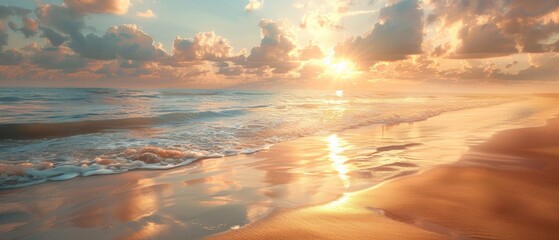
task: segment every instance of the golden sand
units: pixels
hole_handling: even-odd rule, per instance
[[[402,178],[383,184],[372,189],[346,195],[336,202],[318,206],[279,212],[266,219],[238,230],[233,230],[210,239],[423,239],[452,238],[463,239],[472,238],[495,239],[559,239],[559,165],[559,117],[549,121],[547,126],[504,131],[495,135],[486,143],[470,150],[488,154],[504,155],[520,159],[526,164],[518,164],[518,160],[493,166],[489,158],[487,162],[473,161],[466,156],[455,165],[438,167],[420,174]]]

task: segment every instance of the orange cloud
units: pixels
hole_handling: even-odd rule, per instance
[[[142,12],[143,11],[138,11],[136,14],[136,16],[143,18],[155,18],[156,16],[152,10],[150,9],[147,10]]]
[[[262,0],[249,0],[249,2],[245,7],[245,11],[250,12],[251,12],[258,9],[262,8],[264,1]]]
[[[130,0],[64,0],[64,2],[69,8],[81,13],[102,13],[122,15],[127,13],[129,8],[131,4]]]

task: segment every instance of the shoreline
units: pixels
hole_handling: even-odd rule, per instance
[[[266,218],[238,230],[233,230],[209,237],[208,239],[286,239],[295,237],[300,238],[329,239],[369,237],[384,239],[464,239],[477,238],[500,239],[559,239],[559,217],[555,213],[559,208],[559,176],[555,174],[559,169],[559,116],[548,120],[545,126],[504,130],[495,134],[483,144],[472,147],[457,163],[433,167],[420,173],[387,181],[368,189],[348,194],[333,202],[321,205],[289,210],[278,211]],[[481,158],[479,152],[485,156]]]
[[[164,238],[169,239],[201,238],[232,229],[245,229],[281,214],[288,209],[305,209],[329,204],[340,196],[346,192],[360,191],[380,182],[383,187],[387,179],[412,174],[434,164],[454,162],[464,153],[471,142],[480,141],[500,129],[515,127],[506,125],[497,127],[490,124],[508,119],[496,116],[487,122],[476,120],[488,113],[505,113],[529,105],[512,103],[508,106],[502,105],[491,107],[450,112],[421,122],[395,125],[374,125],[352,129],[328,136],[313,136],[278,144],[269,150],[253,154],[214,159],[206,159],[178,168],[162,171],[138,170],[120,174],[87,177],[60,182],[50,182],[24,188],[0,191],[0,233],[8,239],[34,238],[58,239],[77,234],[91,234],[108,239]],[[514,123],[514,125],[540,125],[540,119],[549,112]],[[404,231],[422,236],[437,237],[433,233],[424,234],[414,226]],[[379,219],[386,219],[382,214],[394,215],[380,208],[367,210],[367,214],[375,211]],[[448,124],[456,121],[475,122],[467,126]],[[465,140],[465,134],[487,125],[483,128]],[[440,150],[436,153],[428,150],[434,147]]]

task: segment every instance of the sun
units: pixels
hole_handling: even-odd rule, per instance
[[[349,64],[347,61],[341,61],[341,62],[333,64],[334,72],[338,74],[347,72],[350,69]]]
[[[344,59],[336,59],[332,57],[328,57],[324,59],[324,64],[326,67],[326,74],[331,75],[337,78],[348,78],[356,74],[357,72],[354,63],[348,60]]]
[[[344,91],[342,90],[336,90],[335,93],[336,96],[339,97],[343,97],[344,95]]]

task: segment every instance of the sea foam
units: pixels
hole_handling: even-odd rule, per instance
[[[0,118],[0,188],[22,187],[47,181],[58,181],[87,176],[121,173],[136,169],[168,169],[189,164],[200,159],[249,154],[264,150],[277,143],[315,134],[325,134],[372,124],[393,124],[420,121],[451,111],[495,105],[520,99],[511,97],[485,96],[412,96],[361,94],[352,95],[348,93],[343,97],[337,97],[330,93],[306,93],[239,91],[131,90],[101,89],[87,90],[39,89],[34,91],[2,90],[7,100],[12,97],[20,97]]]

